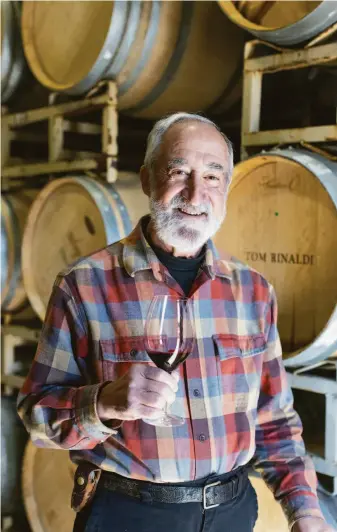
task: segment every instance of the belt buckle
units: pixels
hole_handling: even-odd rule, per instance
[[[207,505],[206,498],[207,489],[221,484],[221,481],[219,481],[203,486],[203,509],[206,510],[212,508],[218,507],[221,504]]]

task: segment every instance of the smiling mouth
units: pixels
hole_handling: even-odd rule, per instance
[[[200,217],[198,218],[205,217],[206,215],[206,213],[202,213],[196,214],[187,212],[184,210],[180,208],[178,208],[178,211],[182,214],[186,216],[195,217]]]

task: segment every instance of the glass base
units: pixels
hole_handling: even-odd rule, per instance
[[[181,426],[185,423],[185,419],[174,415],[168,414],[163,414],[163,416],[159,418],[155,419],[144,419],[142,420],[148,424],[155,426],[164,427]]]

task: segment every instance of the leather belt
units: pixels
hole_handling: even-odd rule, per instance
[[[235,498],[241,493],[247,482],[248,474],[246,468],[240,469],[241,470],[223,482],[219,481],[209,483],[199,487],[187,486],[174,486],[157,484],[125,478],[115,474],[102,471],[102,483],[106,489],[122,493],[139,499],[145,502],[184,503],[192,503],[190,502],[202,503],[204,510],[216,507]]]

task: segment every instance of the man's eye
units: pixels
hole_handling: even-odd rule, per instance
[[[187,172],[181,169],[174,169],[171,171],[171,175],[176,176],[182,176],[187,175]]]
[[[219,181],[219,177],[214,175],[208,175],[206,177],[208,180],[217,181],[215,180]]]

